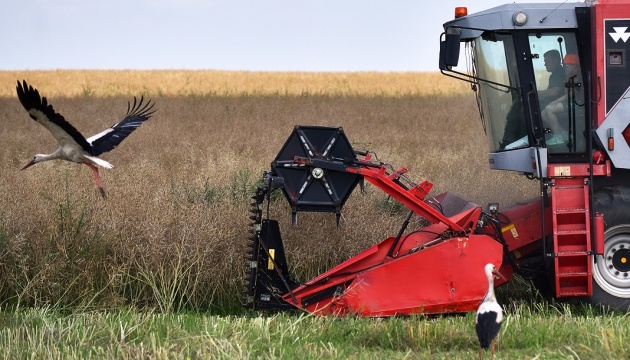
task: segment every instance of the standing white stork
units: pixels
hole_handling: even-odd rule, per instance
[[[494,339],[498,335],[503,317],[503,312],[501,307],[497,302],[494,290],[494,276],[496,275],[501,278],[506,279],[496,269],[494,265],[490,263],[484,267],[488,282],[488,290],[484,298],[477,311],[476,318],[476,331],[480,345],[479,350],[479,359],[482,360],[482,349],[486,349],[491,346],[491,357],[493,360],[495,347]]]
[[[16,89],[18,97],[21,103],[28,112],[31,118],[39,123],[49,130],[59,144],[59,148],[51,154],[36,154],[31,161],[24,166],[21,170],[41,162],[58,159],[84,164],[91,168],[98,188],[104,199],[105,193],[98,170],[98,166],[110,169],[114,167],[110,163],[97,157],[101,154],[112,150],[154,113],[153,105],[150,100],[143,106],[143,96],[138,103],[135,97],[133,105],[129,102],[126,116],[119,122],[107,129],[87,139],[48,104],[46,97],[41,97],[38,91],[24,81],[21,84],[18,80]]]

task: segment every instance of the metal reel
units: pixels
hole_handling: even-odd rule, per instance
[[[296,126],[271,165],[273,175],[284,179],[283,191],[292,208],[295,224],[297,211],[320,212],[335,212],[339,220],[342,207],[349,196],[362,177],[356,174],[345,172],[346,165],[357,161],[356,155],[344,132],[340,127],[302,126]],[[294,161],[296,157],[311,159],[321,159],[336,165],[324,168],[311,164]]]

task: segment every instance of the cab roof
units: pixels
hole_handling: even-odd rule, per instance
[[[461,32],[461,41],[474,39],[482,34],[485,30],[509,30],[522,29],[524,30],[533,29],[549,30],[547,29],[573,28],[577,27],[575,9],[579,7],[591,7],[590,3],[513,3],[499,6],[446,22],[443,26],[445,30],[452,27],[459,28]],[[527,16],[527,22],[523,25],[519,26],[514,24],[513,17],[517,12],[524,12]]]

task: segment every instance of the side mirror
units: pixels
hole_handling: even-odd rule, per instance
[[[452,28],[447,30],[447,33],[443,33],[445,39],[440,41],[440,57],[439,66],[440,70],[449,70],[453,67],[457,66],[459,58],[460,48],[460,35],[458,30]]]

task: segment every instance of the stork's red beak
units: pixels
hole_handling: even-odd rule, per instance
[[[491,272],[499,278],[505,280],[503,281],[507,281],[507,279],[499,272],[497,272],[499,271],[495,269]]]
[[[21,171],[26,169],[31,166],[35,164],[35,163],[34,159],[33,159],[22,168]]]

